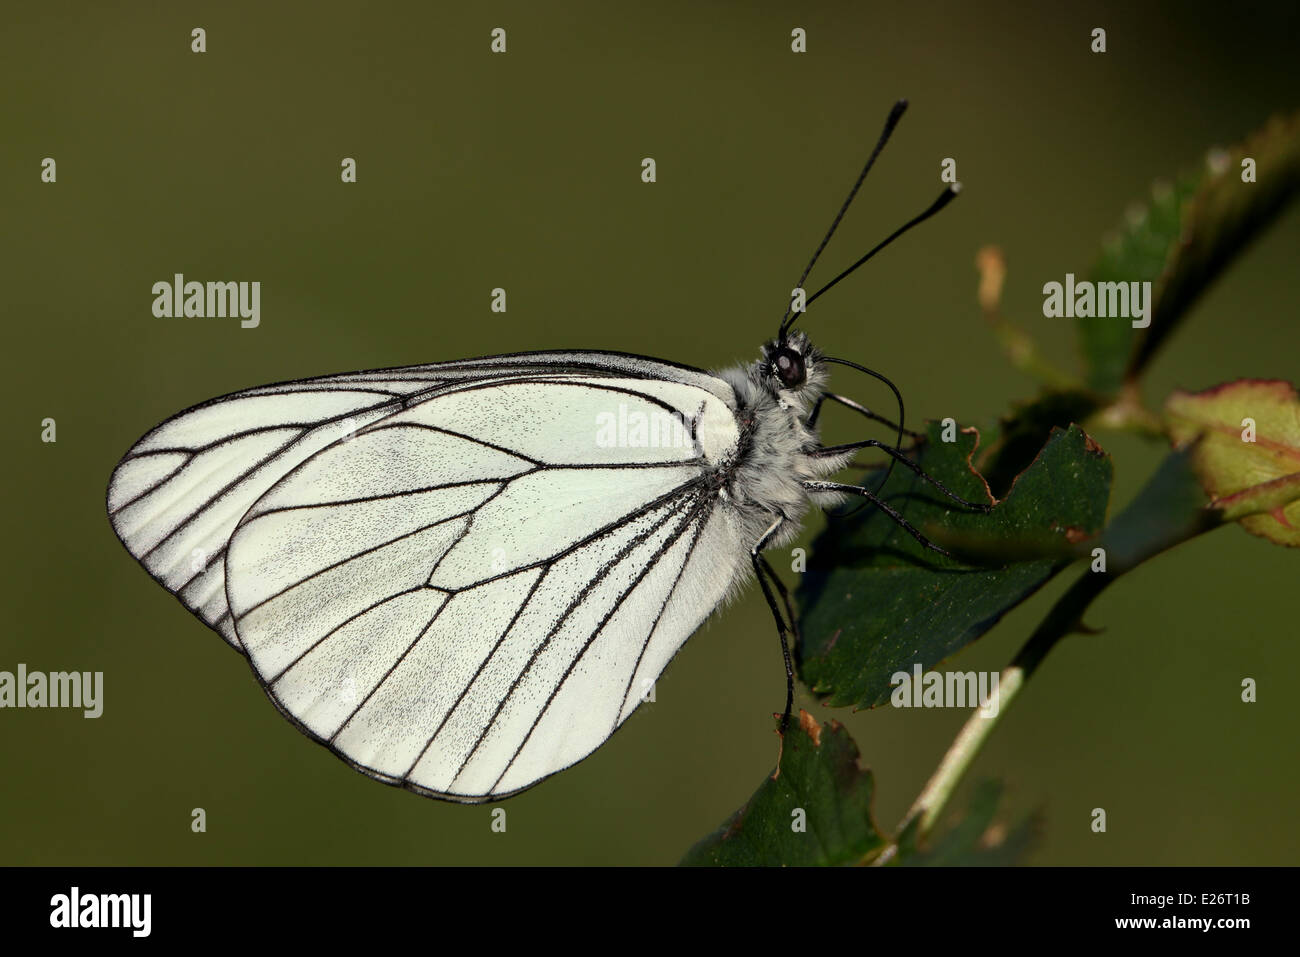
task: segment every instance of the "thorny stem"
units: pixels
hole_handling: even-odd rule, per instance
[[[928,833],[942,813],[957,786],[984,743],[1044,658],[1060,639],[1073,632],[1086,630],[1080,620],[1087,607],[1117,576],[1112,573],[1084,573],[1056,603],[999,678],[997,711],[985,717],[978,707],[967,720],[933,774],[901,822],[891,843],[870,862],[873,866],[886,864],[898,854],[900,837],[914,827],[916,840]]]

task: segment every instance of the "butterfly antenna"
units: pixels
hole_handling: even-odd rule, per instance
[[[909,230],[937,213],[952,201],[960,193],[960,183],[955,183],[945,189],[927,209],[900,227],[851,265],[806,300],[806,307],[857,269],[879,252]]]
[[[795,288],[802,288],[809,274],[843,218],[866,176],[892,134],[908,105],[906,99],[900,99],[891,109],[877,143],[821,242],[803,272]],[[787,308],[780,327],[779,338],[783,341],[798,315],[790,304]]]
[[[842,280],[895,240],[913,227],[929,218],[945,207],[960,192],[960,184],[952,184],[924,211],[902,226],[807,299],[807,306]],[[901,448],[904,431],[904,408],[901,393],[887,377],[866,367],[847,360],[825,357],[823,361],[849,366],[874,377],[888,385],[895,395],[899,412],[896,448]],[[876,491],[881,491],[892,473],[896,460],[891,458],[884,477]],[[787,328],[784,324],[782,330],[782,337]],[[846,514],[857,511],[860,505]]]

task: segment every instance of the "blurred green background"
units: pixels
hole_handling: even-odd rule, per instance
[[[804,325],[826,349],[880,368],[903,388],[911,416],[985,423],[1034,387],[1003,360],[975,305],[975,250],[995,241],[1010,260],[1004,307],[1060,362],[1074,361],[1070,322],[1041,318],[1041,284],[1089,269],[1103,236],[1150,186],[1300,102],[1295,4],[1035,4],[499,3],[481,13],[468,4],[34,4],[8,10],[0,46],[7,91],[0,180],[4,185],[6,540],[0,669],[105,671],[105,715],[91,722],[72,711],[0,711],[0,864],[297,863],[671,863],[750,795],[776,757],[770,714],[782,705],[783,675],[768,612],[755,588],[696,635],[658,683],[657,699],[589,760],[507,803],[508,832],[492,833],[489,808],[445,805],[371,782],[298,734],[263,697],[242,659],[152,582],[117,542],[104,515],[104,488],[117,458],[158,420],[209,397],[284,378],[521,350],[572,347],[639,351],[707,368],[754,357],[897,96],[913,104],[817,272],[823,281],[934,198],[942,157],[955,157],[965,191],[957,203],[816,305]],[[1109,589],[1087,618],[1102,634],[1071,639],[1055,651],[977,762],[971,778],[1003,777],[1008,815],[1041,807],[1046,825],[1030,860],[1042,864],[1285,864],[1300,860],[1296,610],[1297,556],[1229,527],[1175,550]],[[1300,216],[1294,208],[1207,294],[1149,372],[1148,399],[1245,375],[1300,380],[1296,269]],[[847,723],[877,777],[876,819],[893,827],[966,717],[957,711],[831,712],[804,699],[804,706]],[[262,324],[153,318],[151,285],[178,271],[190,278],[262,281]],[[963,669],[1000,669],[1075,572],[1066,573],[953,662]],[[1165,452],[1127,435],[1097,433],[1117,462],[1113,514]],[[1239,703],[1242,677],[1259,680],[1259,703]],[[359,183],[339,183],[341,158],[357,158]],[[508,54],[489,53],[489,30],[508,30]],[[1108,53],[1088,51],[1093,26],[1108,30]],[[790,53],[792,27],[807,29],[809,53]],[[508,313],[488,311],[494,286],[508,289]],[[58,420],[58,444],[39,442],[43,417]],[[1090,832],[1091,808],[1107,808],[1109,832]],[[191,808],[206,808],[208,833],[190,833]],[[643,156],[657,159],[658,183],[640,182]],[[57,159],[58,184],[39,182],[45,156]],[[189,52],[194,26],[206,28],[208,53]],[[848,387],[868,403],[885,401],[856,377]],[[845,441],[858,424],[839,418],[830,435]]]

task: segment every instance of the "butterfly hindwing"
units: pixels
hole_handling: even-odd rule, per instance
[[[703,482],[710,459],[736,444],[735,422],[723,400],[690,384],[583,375],[553,375],[459,385],[413,404],[309,456],[249,508],[232,538],[226,560],[226,586],[238,636],[268,694],[301,728],[367,774],[420,791],[470,801],[513,793],[588,755],[628,716],[675,651],[722,599],[733,578],[737,555]],[[634,420],[669,410],[690,428],[684,443],[652,446],[598,440],[600,414]],[[710,542],[708,566],[698,564],[700,542]]]

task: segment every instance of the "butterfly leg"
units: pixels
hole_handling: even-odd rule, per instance
[[[810,428],[816,425],[823,403],[827,400],[833,401],[861,414],[867,418],[887,426],[894,431],[898,431],[898,424],[858,403],[853,400],[838,394],[826,392],[821,394],[816,401],[806,423]],[[914,438],[924,438],[923,434],[905,428],[903,433]]]
[[[777,575],[774,569],[764,556],[761,560],[764,568],[771,582],[775,588],[781,600],[790,629],[797,647],[801,641],[801,636],[791,597],[788,589],[782,580]]]
[[[869,490],[859,486],[823,481],[805,481],[801,483],[804,489],[811,492],[835,492],[860,496],[876,506],[915,539],[924,547],[946,557],[953,557],[950,552],[928,539],[899,513]]]
[[[767,579],[769,574],[786,602],[787,614],[790,610],[788,595],[784,587],[761,554],[762,550],[787,520],[785,516],[778,514],[775,520],[766,530],[751,550],[751,558],[754,570],[777,627],[784,661],[787,683],[785,708],[782,716],[780,728],[783,735],[787,729],[793,706],[794,684],[794,673],[788,639],[790,632],[778,606],[773,590]]]
[[[974,503],[966,500],[950,490],[941,482],[927,473],[899,450],[875,439],[822,448],[810,453],[812,457],[827,457],[862,448],[875,448],[884,452],[913,472],[923,480],[931,484],[950,499],[965,507],[987,513],[992,510],[992,505],[985,503]]]

